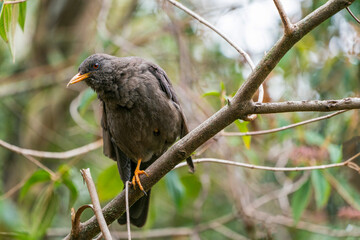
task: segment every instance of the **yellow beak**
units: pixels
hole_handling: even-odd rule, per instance
[[[77,74],[71,79],[67,85],[67,87],[72,84],[79,82],[89,77],[90,73],[81,74],[79,73]]]

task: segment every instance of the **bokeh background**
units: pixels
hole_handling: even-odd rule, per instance
[[[0,139],[19,147],[52,152],[64,152],[101,139],[99,103],[94,92],[83,83],[66,88],[66,84],[77,71],[79,64],[89,55],[100,52],[118,56],[139,56],[159,64],[167,73],[174,85],[183,107],[190,130],[194,128],[213,114],[234,94],[247,77],[251,70],[235,50],[217,35],[182,11],[163,1],[136,0],[114,1],[28,0],[26,6],[26,15],[24,31],[17,25],[10,43],[0,40]],[[359,232],[360,209],[359,174],[346,167],[321,171],[301,172],[279,172],[244,169],[210,163],[198,165],[195,175],[189,174],[185,168],[172,171],[153,188],[149,218],[145,228],[132,231],[161,230],[168,234],[154,239],[239,239],[243,238],[270,239],[336,239],[331,229],[348,229],[342,233]],[[40,167],[22,155],[0,147],[0,239],[60,239],[68,233],[71,226],[70,210],[91,202],[79,170],[90,167],[103,206],[120,192],[123,186],[117,172],[116,163],[104,156],[101,148],[76,157],[65,159],[34,158],[47,167]],[[265,82],[265,101],[332,99],[359,96],[360,78],[360,26],[344,9],[308,34],[286,54]],[[220,133],[197,150],[193,158],[211,157],[266,166],[308,166],[340,162],[359,151],[359,112],[353,110],[327,120],[272,134],[250,137],[225,136]],[[283,33],[281,22],[272,0],[225,0],[195,1],[187,0],[181,2],[211,22],[247,52],[256,64]],[[239,121],[226,128],[226,132],[253,131],[274,128],[323,115],[318,113],[283,113],[258,116],[256,120],[250,123]],[[291,21],[296,22],[327,1],[316,0],[282,1]],[[126,229],[114,222],[110,228],[115,237]],[[360,4],[358,0],[349,8],[360,17]],[[82,216],[83,222],[94,214],[88,209]]]

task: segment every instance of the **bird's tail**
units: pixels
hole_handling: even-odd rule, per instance
[[[138,227],[142,227],[146,222],[148,213],[149,207],[150,194],[151,190],[149,190],[146,195],[143,196],[130,207],[130,223]],[[119,225],[120,224],[126,224],[126,211],[118,220]]]

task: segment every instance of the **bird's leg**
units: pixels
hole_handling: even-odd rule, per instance
[[[140,190],[144,192],[145,196],[146,194],[146,193],[143,188],[139,178],[139,175],[144,174],[147,176],[149,175],[143,170],[140,170],[141,159],[139,159],[137,165],[136,170],[135,168],[134,175],[132,181],[132,183],[135,189],[136,187],[136,182],[139,186]]]

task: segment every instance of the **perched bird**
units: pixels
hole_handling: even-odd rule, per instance
[[[164,70],[155,64],[138,57],[117,57],[104,54],[95,54],[90,56],[82,62],[76,75],[69,81],[68,86],[83,80],[96,92],[102,105],[102,119],[101,123],[103,132],[104,154],[117,162],[119,172],[122,182],[131,181],[134,187],[138,186],[146,194],[130,208],[130,220],[133,225],[140,227],[145,224],[149,206],[150,190],[146,193],[143,188],[139,179],[139,175],[146,174],[145,169],[164,153],[177,139],[187,134],[188,130],[184,116],[173,88]],[[186,160],[192,173],[195,167],[190,156]],[[117,221],[121,224],[126,224],[126,218],[124,213]]]

